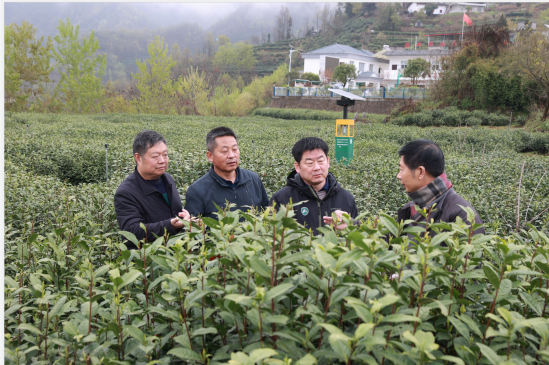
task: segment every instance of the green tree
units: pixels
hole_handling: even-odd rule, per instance
[[[345,87],[348,81],[358,78],[357,77],[356,69],[354,65],[346,64],[341,64],[334,69],[333,78],[333,79],[343,83],[343,87]]]
[[[354,3],[352,3],[352,14],[356,16],[362,15],[363,14],[363,10],[362,3],[358,2]]]
[[[95,39],[93,30],[88,38],[83,38],[82,42],[78,41],[79,26],[73,27],[67,17],[66,23],[60,20],[58,28],[60,34],[55,36],[56,48],[52,52],[56,63],[56,68],[61,77],[56,89],[56,94],[60,96],[65,103],[64,108],[67,112],[78,113],[86,113],[100,110],[103,100],[104,91],[101,85],[101,77],[105,74],[106,62],[106,56],[95,53],[99,50],[99,42]]]
[[[254,57],[253,52],[253,45],[248,45],[242,42],[239,42],[233,45],[227,44],[219,47],[213,59],[213,65],[221,70],[228,71],[235,71],[239,72],[252,70],[257,61]]]
[[[428,3],[424,8],[424,10],[427,15],[427,16],[432,17],[434,12],[438,7],[439,6],[435,3]]]
[[[208,56],[206,57],[211,57],[214,55],[216,48],[215,40],[212,32],[209,32],[206,37],[203,44],[203,53]]]
[[[224,35],[219,35],[217,38],[217,46],[222,46],[228,44],[230,45],[231,43],[229,37],[228,37]]]
[[[508,30],[508,25],[507,20],[504,14],[501,14],[496,23],[495,26],[500,29]]]
[[[170,77],[171,70],[176,63],[168,53],[168,47],[165,43],[163,37],[157,36],[148,46],[149,59],[142,61],[136,61],[137,65],[139,69],[139,73],[132,75],[137,81],[137,87],[141,94],[136,101],[136,105],[140,113],[170,114],[174,109],[174,88],[173,83]]]
[[[529,90],[536,95],[539,101],[545,105],[542,120],[546,120],[549,115],[549,68],[547,62],[549,59],[549,39],[544,34],[537,32],[530,31],[521,33],[518,38],[507,51],[507,73],[510,75],[516,75],[525,77],[530,82],[526,83]]]
[[[549,9],[546,9],[538,14],[538,18],[537,18],[540,23],[540,27],[543,27],[543,24],[549,24]]]
[[[363,12],[367,12],[370,16],[374,13],[377,8],[377,7],[375,2],[365,2],[367,3],[362,3]]]
[[[426,76],[430,74],[430,63],[422,58],[415,58],[408,61],[407,67],[405,68],[403,76],[412,79],[412,84],[415,85],[418,78]]]
[[[20,89],[22,82],[19,74],[15,69],[15,57],[16,49],[13,40],[13,29],[5,25],[4,61],[4,109],[9,111],[18,110],[25,104],[28,95],[22,94]]]
[[[320,79],[319,75],[310,72],[306,72],[301,75],[301,78],[311,81],[320,81]]]
[[[182,105],[185,107],[185,114],[189,115],[199,115],[207,113],[209,107],[208,102],[208,95],[210,91],[207,79],[203,71],[199,73],[197,67],[195,70],[191,67],[186,76],[179,79],[177,87],[183,101]],[[182,113],[180,109],[178,113]]]
[[[395,31],[399,31],[402,24],[402,20],[398,14],[396,8],[392,3],[388,3],[380,10],[378,18],[375,27],[379,30]]]
[[[19,82],[19,89],[16,94],[12,94],[15,89],[12,88],[13,83],[9,85],[11,98],[17,101],[8,105],[8,110],[21,110],[25,108],[29,102],[32,105],[39,101],[46,91],[45,84],[50,81],[49,76],[52,70],[50,65],[51,53],[53,46],[53,40],[49,36],[44,43],[44,35],[39,39],[35,38],[37,30],[33,25],[23,20],[21,26],[13,24],[5,28],[5,49],[10,51],[5,53],[5,61],[7,55],[9,67],[18,74]],[[8,80],[13,80],[13,72],[8,76]]]

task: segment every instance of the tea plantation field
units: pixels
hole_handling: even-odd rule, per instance
[[[258,116],[239,118],[187,117],[124,114],[81,116],[42,114],[10,114],[5,116],[5,227],[4,240],[5,362],[12,364],[157,364],[180,363],[205,364],[327,364],[331,363],[404,364],[534,364],[549,360],[549,322],[546,310],[549,291],[549,156],[524,154],[533,136],[520,130],[494,130],[486,128],[422,128],[377,124],[356,126],[355,157],[347,167],[333,161],[334,122],[285,120]],[[223,213],[219,220],[205,220],[207,227],[192,226],[182,235],[139,243],[141,250],[127,251],[114,216],[113,195],[121,181],[133,170],[132,143],[137,132],[150,127],[165,135],[170,153],[170,169],[183,199],[187,188],[210,168],[205,155],[205,134],[221,124],[233,128],[239,137],[242,167],[258,172],[270,196],[284,185],[293,163],[290,151],[295,141],[306,136],[319,136],[330,144],[331,172],[356,198],[362,222],[339,232],[328,228],[317,238],[296,224],[289,209],[255,215],[242,212]],[[446,154],[447,174],[457,191],[472,203],[486,224],[487,236],[473,237],[476,226],[439,224],[406,232],[394,220],[398,208],[408,200],[397,179],[399,146],[418,137],[435,140]],[[423,237],[425,229],[449,230],[433,239]],[[417,243],[411,243],[405,233],[416,234]],[[105,143],[107,147],[108,183],[105,165]]]

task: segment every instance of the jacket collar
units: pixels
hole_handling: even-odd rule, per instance
[[[145,195],[149,195],[157,192],[156,188],[155,188],[143,178],[137,170],[137,168],[135,168],[134,173],[135,178],[139,186]],[[165,176],[165,174],[164,173],[161,177],[166,185],[167,190],[170,195],[171,193],[171,185],[167,180]]]
[[[210,177],[220,185],[224,187],[228,187],[224,179],[221,178],[214,170],[214,168],[212,164],[208,173],[209,173]],[[238,179],[237,186],[239,186],[247,182],[249,178],[249,177],[242,173],[242,171],[239,166],[238,168],[237,166]]]
[[[299,173],[297,173],[295,169],[287,176],[287,186],[293,187],[297,189],[301,193],[311,198],[318,199],[318,195],[314,194],[311,187],[303,181]],[[336,194],[340,187],[340,186],[333,174],[329,172],[327,177],[329,186],[329,190],[326,195],[325,199],[329,196]]]

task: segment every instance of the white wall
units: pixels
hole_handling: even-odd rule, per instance
[[[304,72],[308,72],[313,73],[318,75],[321,68],[320,65],[320,60],[318,59],[304,59]]]
[[[408,11],[411,13],[413,12],[417,12],[424,9],[425,5],[425,3],[413,3],[408,7]],[[436,15],[440,15],[445,13],[447,8],[446,5],[438,5],[433,14]]]

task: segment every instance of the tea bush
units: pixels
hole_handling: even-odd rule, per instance
[[[516,152],[533,151],[548,147],[541,134],[532,134],[517,130],[493,130],[482,128],[432,128],[404,127],[382,124],[357,124],[355,134],[355,157],[349,165],[336,164],[333,159],[335,122],[331,121],[307,121],[285,120],[255,116],[243,118],[179,117],[172,116],[115,114],[111,115],[83,116],[32,114],[15,114],[26,121],[22,124],[6,117],[4,150],[6,162],[5,189],[6,196],[5,221],[20,230],[24,221],[19,216],[25,212],[33,213],[34,219],[42,221],[48,227],[54,227],[47,213],[59,198],[36,183],[22,194],[14,186],[19,186],[18,177],[13,172],[29,173],[26,181],[38,180],[42,176],[57,177],[44,185],[51,185],[53,180],[78,200],[84,187],[96,186],[97,191],[104,191],[105,206],[112,212],[112,197],[116,188],[134,168],[132,149],[133,138],[141,129],[152,128],[166,136],[171,157],[169,173],[174,177],[183,200],[187,187],[209,170],[204,138],[209,129],[225,124],[237,131],[241,153],[241,166],[259,173],[269,196],[285,185],[287,175],[293,168],[293,159],[290,152],[295,141],[306,136],[317,136],[328,142],[332,159],[331,169],[341,184],[355,196],[359,210],[375,213],[382,210],[391,215],[409,199],[396,179],[398,167],[398,149],[405,143],[418,138],[430,138],[440,145],[446,156],[446,171],[456,190],[473,204],[487,224],[507,233],[516,228],[518,188],[522,163],[526,162],[521,187],[521,211],[528,213],[520,215],[521,222],[529,221],[549,206],[549,176],[543,173],[549,169],[549,160],[542,156],[523,157]],[[93,166],[86,170],[74,170],[81,175],[77,181],[67,179],[69,170],[58,166],[57,161],[73,161],[71,166]],[[108,165],[109,183],[105,184],[105,143],[108,143]],[[537,227],[542,226],[545,214],[531,222]]]
[[[79,227],[82,216],[74,209],[53,232],[33,233],[24,240],[15,239],[12,231],[6,230],[5,255],[5,363],[10,364],[45,364],[58,363],[87,364],[161,364],[180,363],[203,364],[357,364],[478,364],[532,364],[549,360],[547,304],[549,237],[532,227],[513,236],[472,236],[478,225],[440,223],[406,230],[388,215],[362,216],[357,226],[347,217],[348,228],[338,232],[326,227],[317,238],[294,221],[292,211],[283,206],[276,214],[265,213],[220,212],[219,220],[204,219],[205,227],[190,226],[182,235],[159,238],[153,242],[138,242],[130,232],[119,232],[141,248],[130,252],[115,236]],[[426,229],[447,230],[433,238],[425,237]]]
[[[490,113],[480,110],[475,110],[471,112],[466,110],[461,110],[456,107],[449,107],[444,109],[425,109],[420,112],[422,113],[406,114],[396,117],[391,121],[398,125],[411,125],[426,126],[430,125],[439,126],[458,126],[467,124],[470,126],[482,125],[489,126],[504,126],[509,125],[510,117],[502,114],[494,113]],[[525,118],[520,115],[516,121],[524,124]],[[418,114],[422,115],[418,120]]]
[[[357,124],[355,139],[355,157],[348,166],[333,161],[334,121],[289,121],[263,117],[234,118],[184,117],[122,114],[91,116],[16,114],[5,118],[4,340],[6,364],[227,364],[327,364],[331,363],[414,364],[540,363],[549,360],[547,304],[549,285],[549,213],[549,163],[546,156],[520,156],[516,146],[530,143],[529,134],[481,128],[424,128],[376,124]],[[316,238],[294,221],[292,211],[282,207],[277,213],[221,212],[218,220],[205,219],[205,227],[192,226],[180,235],[139,243],[141,250],[127,251],[124,240],[136,240],[130,233],[119,234],[112,199],[119,184],[133,171],[132,144],[135,134],[146,128],[156,129],[168,139],[170,168],[183,199],[187,188],[208,170],[204,137],[208,130],[221,124],[233,128],[239,137],[242,167],[258,172],[270,196],[283,186],[292,166],[291,147],[299,138],[316,135],[330,144],[331,170],[342,185],[356,196],[361,222],[339,231],[326,227]],[[447,174],[458,192],[470,201],[487,224],[488,236],[473,237],[470,233],[476,229],[460,222],[405,229],[394,221],[396,209],[409,200],[396,179],[399,146],[416,138],[431,138],[445,151]],[[448,230],[432,239],[424,236],[425,229]],[[519,180],[524,166],[520,182],[519,229],[515,234]],[[108,143],[108,184],[104,169],[104,143]],[[69,171],[82,175],[71,181]]]
[[[282,119],[301,120],[328,120],[332,121],[336,119],[342,119],[343,115],[342,112],[338,112],[318,110],[308,109],[262,108],[264,109],[256,109],[253,113],[253,115]],[[378,114],[366,114],[365,118],[370,121],[375,122],[382,122],[386,116]],[[353,120],[355,113],[349,113],[348,117]],[[362,113],[359,113],[359,117],[362,118]]]

